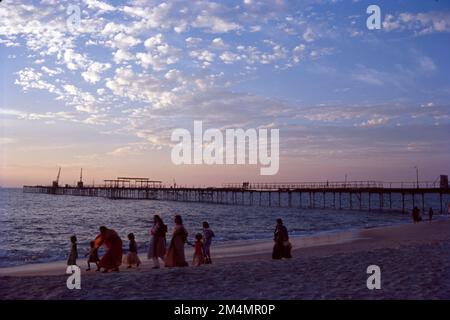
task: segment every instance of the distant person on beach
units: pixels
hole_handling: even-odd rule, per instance
[[[203,238],[204,243],[203,244],[203,248],[205,259],[205,264],[211,264],[212,262],[210,252],[210,247],[212,242],[212,238],[216,236],[215,235],[213,231],[211,230],[208,222],[204,221],[203,224]]]
[[[90,249],[86,255],[84,256],[88,256],[88,258],[87,263],[88,267],[86,270],[86,271],[90,271],[91,270],[90,265],[90,263],[95,263],[97,267],[97,270],[95,271],[100,271],[99,264],[100,258],[99,260],[98,253],[98,247],[96,247],[96,243],[95,241],[91,241],[90,244]]]
[[[158,215],[154,215],[153,220],[154,223],[152,228],[150,231],[151,238],[150,243],[148,254],[148,259],[152,259],[154,264],[153,269],[157,269],[161,267],[160,266],[159,259],[164,259],[166,251],[166,240],[167,226],[163,222],[162,218]]]
[[[129,251],[124,262],[128,265],[127,268],[132,268],[133,265],[136,265],[138,268],[141,263],[141,262],[138,256],[137,245],[136,241],[135,240],[135,236],[133,233],[129,233],[127,237],[128,237],[129,243]]]
[[[67,261],[67,265],[76,265],[76,259],[78,258],[77,243],[77,237],[74,235],[70,237],[71,245],[71,250]]]
[[[416,206],[415,205],[412,211],[413,222],[416,223],[420,222],[422,219],[420,215],[420,209]]]
[[[430,206],[428,213],[430,223],[431,222],[434,214],[433,210]]]
[[[117,232],[104,226],[99,227],[100,233],[96,239],[96,244],[98,248],[101,244],[105,246],[106,251],[100,260],[99,264],[99,268],[104,268],[103,272],[105,273],[111,270],[114,271],[119,271],[119,267],[122,263],[122,241]]]
[[[174,220],[175,226],[172,237],[167,254],[165,258],[165,267],[178,267],[189,266],[185,259],[184,247],[187,240],[188,233],[184,227],[182,219],[180,215],[176,215]]]
[[[281,218],[277,219],[277,224],[274,233],[274,238],[275,244],[273,250],[272,259],[291,258],[291,245],[289,239],[287,228],[283,224],[283,222]]]
[[[205,263],[204,244],[202,240],[203,239],[203,235],[201,233],[197,233],[195,237],[196,239],[194,246],[193,266],[200,266],[200,265]]]

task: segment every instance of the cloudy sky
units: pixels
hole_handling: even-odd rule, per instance
[[[99,1],[95,0],[61,1],[56,0],[24,1],[3,0],[0,4],[0,122],[0,185],[19,186],[23,184],[48,183],[55,177],[58,166],[62,166],[61,183],[74,183],[78,178],[79,168],[83,166],[86,184],[125,175],[151,177],[169,183],[207,185],[244,181],[308,181],[343,180],[346,173],[349,180],[374,180],[395,181],[416,179],[414,165],[419,167],[421,180],[435,181],[439,174],[450,174],[450,2],[441,0],[407,1],[332,1],[242,0],[215,2],[209,1]],[[276,176],[262,177],[257,165],[213,166],[175,166],[170,161],[171,133],[175,128],[192,128],[193,120],[203,120],[205,128],[278,128],[280,132],[280,170]],[[366,8],[372,3],[381,7],[382,23],[380,30],[368,30]],[[80,8],[80,21],[73,23],[73,6]]]

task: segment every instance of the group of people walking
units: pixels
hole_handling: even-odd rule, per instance
[[[90,251],[84,256],[88,256],[87,262],[88,266],[87,271],[91,270],[90,265],[93,262],[97,267],[97,271],[103,270],[103,272],[114,271],[118,271],[119,267],[122,263],[122,259],[123,251],[122,247],[123,243],[122,240],[115,230],[109,229],[102,225],[99,229],[100,232],[93,241],[90,242]],[[139,265],[140,263],[137,253],[137,245],[134,239],[134,236],[131,232],[128,236],[130,243],[129,247],[130,249],[129,253],[126,257],[127,262],[132,262]],[[67,265],[76,265],[76,260],[78,259],[77,238],[75,235],[70,238],[71,244],[71,250],[68,258]],[[101,259],[98,257],[98,251],[102,244],[105,248],[105,252]]]
[[[153,260],[153,268],[155,269],[160,268],[160,260],[164,261],[164,265],[167,267],[180,267],[188,265],[185,258],[184,248],[186,243],[190,244],[188,240],[188,233],[183,224],[182,216],[176,215],[174,219],[175,226],[170,243],[169,247],[166,249],[166,238],[167,228],[160,216],[156,215],[154,217],[154,224],[150,232],[151,238],[148,254],[148,258]],[[210,228],[208,222],[204,221],[202,225],[203,229],[203,233],[196,233],[195,238],[193,264],[195,266],[212,263],[210,252],[210,247],[212,242],[212,238],[216,235],[214,233]]]
[[[194,250],[192,265],[197,266],[204,264],[212,264],[210,249],[212,240],[215,235],[206,220],[202,224],[202,232],[195,235],[195,241],[193,244],[188,241],[188,233],[183,224],[182,216],[176,215],[174,219],[175,225],[169,247],[166,243],[167,226],[159,215],[154,215],[153,220],[153,225],[150,231],[151,238],[147,258],[153,261],[153,269],[159,269],[162,261],[165,267],[181,267],[188,266],[185,256],[185,244],[192,245]],[[122,240],[116,231],[103,226],[99,228],[100,233],[90,243],[90,250],[86,253],[88,266],[87,271],[91,270],[91,263],[95,264],[98,271],[106,272],[113,271],[119,271],[119,267],[122,263],[126,264],[130,269],[134,266],[140,267],[141,262],[138,255],[137,244],[133,233],[128,233],[129,247],[128,253],[123,260],[123,244]],[[282,219],[277,219],[277,223],[274,232],[274,243],[272,259],[291,258],[291,246],[287,229],[284,225]],[[78,257],[77,242],[75,235],[70,238],[71,244],[71,249],[67,263],[69,265],[76,265],[76,261]],[[101,258],[99,258],[98,251],[103,244],[105,252]]]
[[[185,244],[189,244],[194,247],[193,265],[198,266],[202,264],[208,264],[212,263],[210,252],[210,248],[212,239],[215,235],[205,220],[202,224],[203,230],[195,235],[195,243],[192,245],[188,240],[188,233],[183,225],[183,221],[181,215],[176,215],[174,219],[175,225],[171,240],[169,246],[166,245],[166,236],[168,229],[159,215],[153,216],[153,225],[150,232],[151,239],[147,258],[153,261],[153,268],[156,269],[160,268],[160,259],[164,262],[164,267],[177,267],[188,266],[185,256],[184,250]],[[113,271],[119,271],[119,266],[123,263],[130,268],[141,264],[137,250],[137,244],[133,233],[128,234],[129,246],[128,253],[123,260],[123,243],[117,232],[102,225],[99,229],[100,232],[93,241],[90,242],[90,251],[86,253],[88,266],[87,271],[91,270],[91,263],[95,264],[98,271],[106,272]],[[68,265],[76,265],[76,261],[78,257],[77,242],[75,235],[70,238],[71,244],[71,250],[67,262]],[[98,250],[103,244],[105,251],[103,256],[99,259]]]
[[[153,269],[159,269],[161,260],[165,267],[181,267],[188,266],[185,256],[185,244],[194,246],[194,253],[192,263],[193,266],[212,263],[210,251],[212,240],[215,235],[211,229],[207,221],[202,222],[202,233],[197,233],[193,244],[188,241],[188,233],[183,224],[182,216],[176,215],[174,219],[175,225],[169,247],[166,243],[167,226],[159,215],[154,215],[153,220],[153,225],[150,231],[151,240],[147,256],[149,260],[153,260]],[[98,271],[108,272],[109,271],[119,271],[119,266],[124,262],[130,269],[133,265],[138,267],[141,263],[138,255],[137,244],[133,233],[128,233],[129,247],[128,253],[123,260],[123,243],[117,232],[102,225],[99,229],[100,232],[93,241],[90,242],[90,250],[86,255],[88,258],[87,262],[88,266],[87,271],[91,270],[90,265],[93,262],[96,266]],[[274,245],[272,255],[272,259],[291,258],[291,252],[292,246],[289,240],[288,230],[284,225],[282,219],[277,219],[276,226],[274,232]],[[70,239],[71,243],[71,250],[67,262],[68,265],[76,265],[76,261],[78,257],[77,242],[77,238],[74,234]],[[419,208],[415,206],[412,211],[412,215],[414,223],[422,221],[422,219]],[[105,254],[99,259],[98,251],[102,244],[105,248]],[[434,213],[431,207],[428,212],[429,220],[431,223]]]

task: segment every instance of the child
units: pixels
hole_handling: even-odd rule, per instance
[[[195,237],[196,239],[194,246],[193,266],[198,266],[205,263],[204,258],[203,244],[202,239],[203,237],[201,233],[197,233]]]
[[[210,264],[212,263],[210,253],[210,248],[213,236],[214,238],[215,236],[214,232],[210,229],[209,224],[208,222],[204,221],[203,224],[203,228],[204,246],[205,262],[206,264]]]
[[[128,264],[128,268],[132,268],[132,265],[136,265],[138,268],[141,263],[141,262],[138,256],[137,248],[137,244],[135,240],[135,237],[133,233],[129,233],[131,234],[128,234],[129,244],[129,251],[126,257],[126,264]]]
[[[88,267],[86,271],[90,271],[91,270],[90,265],[91,262],[96,264],[97,268],[96,272],[100,270],[99,266],[98,247],[96,247],[95,242],[96,241],[91,241],[90,244],[90,248],[91,248],[87,254],[84,256],[88,256],[88,262],[87,260]]]
[[[76,259],[78,258],[77,245],[77,239],[75,235],[74,235],[70,237],[71,245],[71,250],[67,261],[67,265],[76,265]]]

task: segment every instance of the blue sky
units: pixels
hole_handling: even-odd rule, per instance
[[[118,175],[145,175],[169,181],[175,178],[186,184],[219,184],[223,182],[261,179],[255,166],[218,167],[214,166],[176,167],[170,164],[171,132],[178,127],[191,128],[193,120],[202,120],[210,128],[254,128],[267,127],[280,129],[280,172],[271,181],[339,180],[347,173],[352,179],[411,180],[415,176],[414,165],[420,166],[422,180],[434,180],[440,173],[449,173],[450,147],[450,58],[450,1],[262,1],[252,0],[219,2],[205,1],[69,1],[44,0],[40,1],[3,1],[0,5],[0,48],[2,81],[0,86],[1,148],[1,185],[42,183],[52,178],[58,166],[64,166],[66,183],[73,183],[81,166],[87,175],[98,181]],[[367,6],[377,4],[381,8],[382,26],[381,30],[367,30]],[[69,30],[67,7],[75,4],[81,9],[80,24]]]

